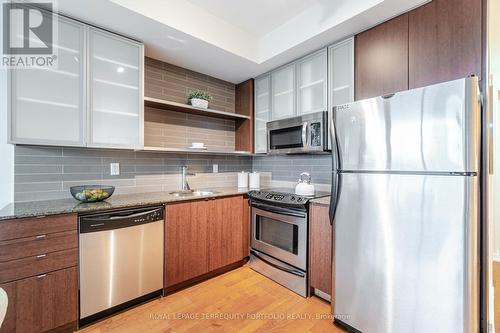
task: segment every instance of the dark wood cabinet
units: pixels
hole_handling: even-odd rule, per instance
[[[404,14],[379,25],[369,30],[363,32],[355,36],[355,99],[358,100],[392,93],[408,89],[408,15]]]
[[[36,333],[49,331],[70,332],[76,328],[77,314],[77,292],[78,288],[77,277],[77,267],[69,268],[15,281],[0,285],[7,293],[9,300],[9,304],[5,320],[0,330],[0,332],[11,332]]]
[[[332,227],[329,220],[329,206],[327,205],[312,203],[310,211],[310,243],[310,286],[322,292],[331,296],[332,294]]]
[[[245,238],[250,236],[245,226],[249,224],[247,210],[245,211],[246,200],[243,195],[229,197],[208,199],[167,205],[166,209],[165,236],[165,287],[168,288],[201,276],[208,273],[243,260],[247,255],[244,250],[248,243]]]
[[[465,77],[471,74],[481,75],[481,0],[436,0],[409,12],[409,89],[415,88]]]
[[[210,205],[210,201],[203,201],[193,201],[168,205],[166,209],[165,236],[165,279],[164,284],[166,288],[208,272],[208,239],[207,235],[208,229],[208,212]]]
[[[6,317],[2,326],[0,332],[72,332],[77,326],[78,301],[77,264],[78,257],[77,240],[77,214],[66,214],[45,217],[7,220],[0,223],[0,285],[6,292],[8,296],[8,305]]]
[[[244,115],[249,117],[249,119],[235,119],[235,151],[242,151],[253,152],[253,146],[254,138],[253,140],[254,131],[253,122],[254,112],[254,79],[250,79],[235,86],[235,107],[236,113]]]
[[[211,202],[211,207],[209,221],[208,243],[209,247],[209,267],[210,271],[223,267],[240,260],[245,256],[243,252],[243,237],[244,233],[243,229],[244,225],[243,217],[243,197],[240,196],[236,197],[232,197],[216,199]]]
[[[482,68],[482,0],[435,0],[357,35],[355,39],[355,100],[383,95],[466,77],[472,74],[480,76]]]

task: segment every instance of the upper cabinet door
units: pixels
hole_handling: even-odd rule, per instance
[[[295,64],[290,64],[271,73],[272,79],[272,120],[280,119],[294,116],[296,114],[295,109]]]
[[[355,81],[355,96],[356,100],[374,97],[389,94],[408,89],[408,14],[404,14],[379,25],[355,36],[355,56],[356,60]]]
[[[409,89],[466,77],[472,74],[481,76],[481,0],[436,0],[409,12]]]
[[[324,49],[301,60],[297,64],[297,110],[299,115],[304,114],[321,111],[326,111],[327,107],[327,50]]]
[[[89,146],[100,147],[125,148],[142,148],[143,142],[143,46],[139,43],[90,27],[89,36],[90,96],[90,109],[89,120],[90,124],[89,135],[90,139]]]
[[[352,102],[354,101],[354,38],[349,39],[329,47],[329,80],[330,78],[329,90],[330,106],[328,111],[330,112],[333,106]]]
[[[255,79],[255,149],[255,153],[267,153],[267,140],[266,123],[270,120],[271,98],[271,75],[266,75]]]
[[[85,146],[85,101],[84,97],[85,83],[84,25],[54,14],[53,18],[57,32],[57,37],[53,43],[53,52],[58,57],[54,67],[11,69],[10,96],[11,110],[10,116],[11,142],[22,144],[35,144],[77,146]]]

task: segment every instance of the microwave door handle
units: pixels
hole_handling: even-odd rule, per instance
[[[303,146],[304,148],[308,147],[307,137],[307,133],[308,123],[306,122],[304,122],[302,126],[302,140]]]

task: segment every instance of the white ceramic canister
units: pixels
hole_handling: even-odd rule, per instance
[[[238,173],[238,188],[248,188],[249,182],[249,173],[247,172],[242,171]]]
[[[253,172],[249,174],[249,188],[252,189],[259,189],[260,187],[260,173],[258,172]]]

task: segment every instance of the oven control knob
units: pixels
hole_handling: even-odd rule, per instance
[[[293,196],[291,196],[291,200],[294,201],[295,201],[295,197]]]

